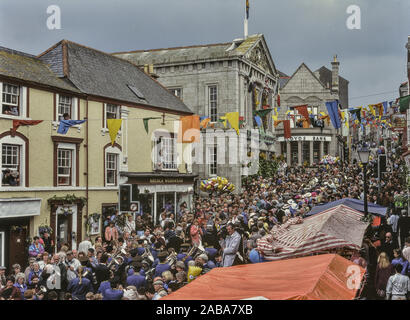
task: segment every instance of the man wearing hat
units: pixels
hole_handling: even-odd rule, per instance
[[[171,267],[170,266],[167,262],[166,264],[166,258],[168,257],[168,253],[165,251],[161,251],[157,256],[159,260],[159,262],[155,268],[155,277],[161,276],[163,272],[170,270]]]
[[[164,288],[164,284],[162,280],[157,280],[155,282],[154,280],[153,286],[155,291],[154,298],[153,296],[152,300],[158,300],[163,297],[169,294],[167,292]]]

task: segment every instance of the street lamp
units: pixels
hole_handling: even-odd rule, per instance
[[[364,213],[366,218],[368,215],[368,206],[367,195],[368,191],[367,178],[367,165],[369,161],[370,154],[370,150],[366,144],[363,144],[361,148],[357,151],[360,162],[363,164],[364,182]]]

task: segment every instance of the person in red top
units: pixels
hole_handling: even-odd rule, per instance
[[[191,240],[193,245],[199,245],[201,244],[202,236],[203,233],[202,230],[199,225],[198,219],[195,219],[192,226],[191,225],[190,232]]]

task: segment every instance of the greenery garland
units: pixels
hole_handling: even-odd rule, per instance
[[[47,200],[47,201],[50,206],[52,202],[60,202],[64,204],[70,204],[80,202],[82,205],[83,207],[87,202],[87,198],[83,197],[78,197],[73,194],[72,195],[68,194],[65,196],[58,197],[55,195]]]

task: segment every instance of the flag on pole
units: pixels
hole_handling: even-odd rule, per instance
[[[338,111],[339,111],[338,106],[338,101],[336,100],[330,102],[326,102],[326,105],[330,118],[335,129],[337,129],[341,128],[341,123]]]
[[[227,120],[231,126],[237,133],[238,136],[239,134],[239,112],[230,112],[225,114]]]
[[[249,17],[249,0],[246,0],[246,18],[248,21]]]
[[[258,126],[258,127],[262,127],[262,120],[260,116],[255,116],[254,118]]]
[[[122,119],[107,119],[107,128],[108,128],[112,146],[114,145],[116,137],[118,132],[121,127],[122,121]]]
[[[297,106],[293,107],[298,111],[298,113],[301,115],[306,119],[304,120],[308,120],[309,119],[309,115],[307,107],[307,105],[300,105],[302,106]]]
[[[285,120],[283,121],[284,129],[284,138],[286,139],[290,139],[291,137],[291,131],[290,124],[290,120]]]

